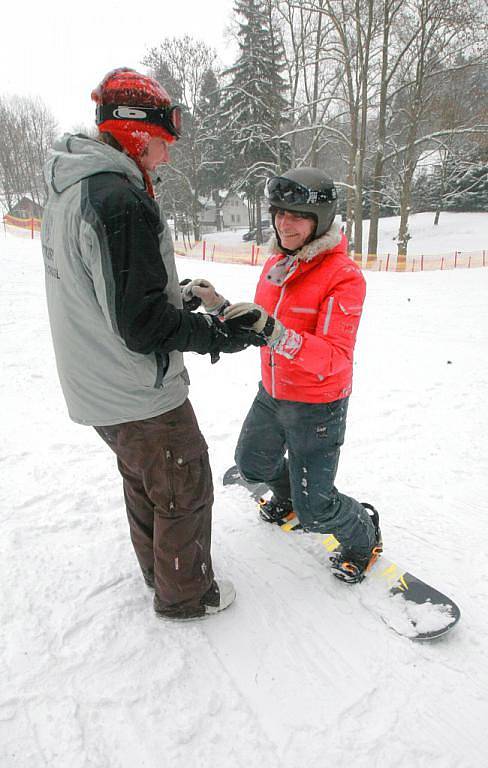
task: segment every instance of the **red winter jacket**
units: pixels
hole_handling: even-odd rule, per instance
[[[346,239],[334,224],[326,234],[302,248],[286,268],[287,258],[281,253],[271,256],[265,264],[257,286],[255,301],[289,328],[302,335],[303,342],[292,360],[267,346],[261,348],[262,381],[267,392],[276,399],[315,403],[330,402],[348,396],[352,388],[353,352],[365,294],[365,281],[360,270],[348,256]]]

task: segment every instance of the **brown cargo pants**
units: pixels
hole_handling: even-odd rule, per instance
[[[182,406],[156,417],[112,426],[96,426],[95,430],[116,454],[119,471],[123,479],[123,487],[132,543],[143,574],[149,583],[154,575],[155,590],[160,604],[169,614],[198,606],[200,599],[213,583],[213,573],[210,550],[211,544],[211,515],[213,500],[213,485],[206,444],[198,426],[192,406],[188,399]]]

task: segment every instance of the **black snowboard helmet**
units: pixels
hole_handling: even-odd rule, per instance
[[[310,238],[310,240],[316,239],[328,231],[334,221],[337,205],[337,192],[333,180],[320,169],[311,167],[302,167],[286,171],[283,175],[269,178],[265,187],[265,195],[272,209],[279,209],[311,215],[316,221],[315,231]],[[273,225],[276,231],[273,214]],[[278,243],[280,238],[276,232]]]

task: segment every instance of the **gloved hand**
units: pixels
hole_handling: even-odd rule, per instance
[[[183,303],[183,308],[187,311],[194,311],[201,305],[202,301],[200,297],[190,294],[188,298],[185,293],[185,287],[192,283],[191,279],[185,279],[179,282],[181,289],[181,295]]]
[[[266,312],[261,306],[254,303],[241,302],[228,306],[225,310],[223,316],[226,325],[235,332],[247,330],[251,330],[257,334],[264,342],[270,346],[275,346],[282,338],[286,330],[282,323]]]
[[[206,316],[211,324],[213,336],[212,345],[210,351],[212,363],[217,362],[220,352],[229,353],[233,353],[242,351],[250,346],[262,346],[267,343],[260,335],[249,329],[232,328],[225,322],[214,316]]]
[[[184,303],[188,302],[195,297],[199,298],[203,304],[206,312],[213,315],[219,315],[229,303],[223,296],[217,293],[213,285],[205,279],[195,279],[187,283],[182,290],[182,298]]]

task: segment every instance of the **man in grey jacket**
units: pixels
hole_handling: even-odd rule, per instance
[[[191,313],[183,307],[170,234],[155,202],[149,172],[168,159],[168,145],[180,137],[179,110],[156,80],[129,69],[119,69],[109,73],[91,95],[97,106],[98,140],[68,134],[59,141],[45,167],[50,194],[43,220],[41,239],[45,266],[48,309],[59,377],[71,419],[78,423],[92,426],[116,454],[123,485],[132,542],[146,583],[155,589],[154,606],[158,615],[178,619],[197,618],[226,608],[236,596],[231,582],[214,580],[210,550],[213,489],[206,444],[188,399],[188,377],[181,352],[190,350],[202,353],[236,352],[261,341],[252,333],[234,336],[218,317],[218,302],[212,309],[217,314]]]

